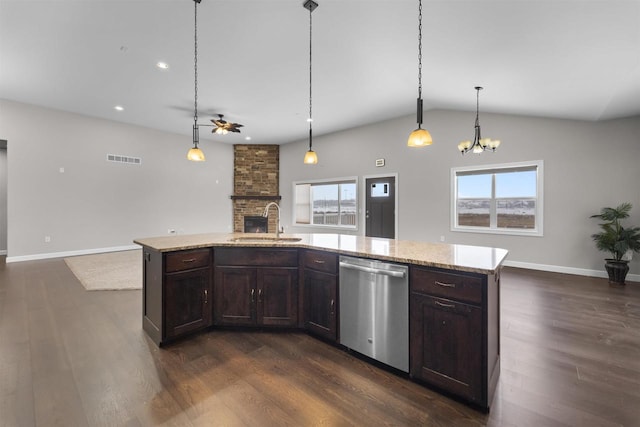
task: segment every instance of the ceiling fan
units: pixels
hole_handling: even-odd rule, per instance
[[[219,119],[213,119],[210,121],[214,124],[214,128],[211,133],[222,134],[226,134],[229,132],[239,133],[241,132],[239,128],[244,126],[242,124],[234,123],[224,120],[224,115],[218,114]]]

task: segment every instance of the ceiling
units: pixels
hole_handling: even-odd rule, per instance
[[[640,115],[640,0],[579,1],[575,0],[470,0],[423,1],[423,96],[426,109],[475,110],[475,85],[485,86],[480,96],[480,111],[590,120],[599,120]],[[190,0],[0,0],[0,98],[68,111],[185,135],[185,146],[190,144],[194,97],[194,2]],[[242,133],[213,137],[216,141],[242,144],[249,135],[252,143],[280,144],[305,139],[308,132],[309,86],[309,12],[302,5],[305,0],[203,0],[198,7],[198,106],[200,123],[207,123],[216,113],[243,125]],[[319,135],[395,117],[415,114],[417,91],[418,0],[317,0],[319,6],[313,13],[313,135]],[[169,70],[157,69],[156,62],[167,61]],[[201,128],[201,139],[210,138],[209,128]],[[124,106],[124,111],[113,110],[116,105]]]

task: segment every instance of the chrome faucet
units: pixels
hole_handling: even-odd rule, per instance
[[[263,215],[263,217],[268,218],[269,208],[272,206],[276,206],[278,215],[276,221],[276,238],[280,238],[280,233],[283,233],[284,231],[280,224],[280,209],[279,205],[275,202],[271,202],[266,205]]]

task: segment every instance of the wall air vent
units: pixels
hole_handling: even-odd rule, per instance
[[[136,165],[140,165],[141,163],[141,158],[128,156],[111,154],[107,154],[107,161],[114,162],[129,164]]]

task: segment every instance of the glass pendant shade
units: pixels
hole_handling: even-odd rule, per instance
[[[304,164],[317,164],[318,160],[316,153],[313,150],[309,149],[306,153],[304,157]]]
[[[205,156],[202,150],[197,147],[194,147],[189,150],[187,155],[187,159],[191,161],[205,161]]]
[[[469,150],[472,145],[472,141],[468,140],[467,140],[459,143],[458,146],[459,151],[463,152]]]
[[[491,149],[495,151],[496,148],[498,148],[501,142],[500,140],[493,140],[489,139],[487,146]]]
[[[421,147],[431,145],[433,142],[431,135],[426,129],[418,128],[411,133],[409,137],[407,142],[407,146],[412,147]]]

